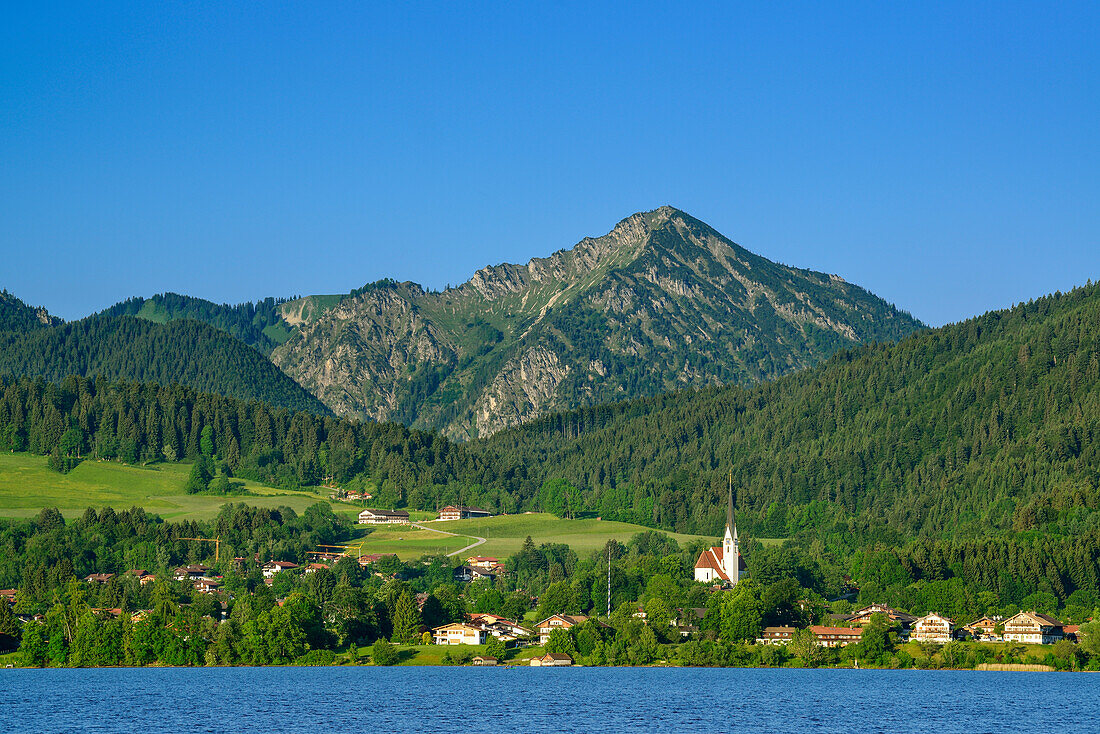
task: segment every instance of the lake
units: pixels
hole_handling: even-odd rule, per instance
[[[403,668],[337,667],[329,668],[100,669],[0,670],[0,730],[24,732],[138,732],[142,734],[190,734],[194,732],[285,732],[308,734],[371,731],[525,732],[623,731],[780,732],[834,731],[889,732],[1094,732],[1100,729],[1100,678],[1087,674],[843,670],[598,668]]]

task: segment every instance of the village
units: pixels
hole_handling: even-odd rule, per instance
[[[1083,630],[1034,609],[961,621],[933,612],[917,616],[881,603],[870,603],[843,613],[806,599],[791,600],[791,611],[803,624],[765,624],[775,613],[756,615],[757,622],[739,627],[728,623],[739,593],[754,588],[740,545],[730,494],[725,531],[720,545],[704,548],[694,560],[693,585],[675,598],[696,601],[694,606],[671,606],[641,595],[611,607],[612,585],[604,587],[605,601],[594,600],[588,613],[576,613],[571,602],[554,601],[556,584],[545,585],[543,594],[527,594],[516,582],[524,567],[514,559],[469,555],[456,564],[438,560],[404,563],[391,553],[364,553],[361,545],[325,545],[307,553],[304,563],[262,557],[259,553],[222,559],[219,538],[187,538],[214,544],[214,565],[192,562],[159,574],[135,567],[122,573],[96,572],[83,578],[90,599],[116,599],[120,589],[135,589],[122,598],[177,598],[181,609],[202,609],[215,628],[234,621],[232,610],[264,589],[275,609],[285,606],[294,595],[324,596],[339,572],[346,579],[351,570],[380,594],[406,594],[410,605],[404,622],[398,622],[399,612],[391,610],[388,635],[416,659],[433,660],[444,664],[560,666],[614,664],[713,664],[773,665],[795,662],[818,665],[905,664],[905,654],[882,657],[888,648],[908,646],[925,654],[925,663],[910,655],[912,665],[959,663],[959,644],[985,645],[973,656],[973,665],[1026,665],[1053,668],[1050,652],[1035,657],[1044,646],[1077,645]],[[154,608],[129,609],[126,602],[116,606],[89,606],[90,613],[104,624],[124,618],[129,626],[154,622]],[[407,586],[429,564],[433,574],[446,573],[438,582],[457,590],[449,610],[437,624],[443,591]],[[19,590],[5,588],[0,595],[22,625],[46,625],[47,615],[19,603]],[[407,511],[371,509],[359,513],[360,525],[409,524]],[[490,516],[478,507],[448,506],[438,512],[439,521]],[[506,592],[512,604],[508,612],[484,600]],[[877,659],[868,657],[869,635],[885,641]],[[636,583],[650,590],[655,582],[652,572],[643,572]],[[329,612],[325,625],[338,627],[347,621]],[[260,589],[241,584],[245,578],[255,578]],[[1073,666],[1082,663],[1082,653],[1073,652]],[[443,649],[442,655],[429,655],[430,649]],[[632,652],[637,645],[646,647],[644,653]]]

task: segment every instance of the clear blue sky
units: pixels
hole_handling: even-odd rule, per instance
[[[594,3],[99,3],[9,5],[0,24],[0,286],[71,319],[129,297],[171,290],[231,303],[274,295],[342,292],[382,277],[409,279],[434,287],[462,282],[482,265],[537,257],[607,230],[631,213],[670,203],[710,223],[739,244],[776,261],[840,274],[936,325],[1100,278],[1100,3],[1083,3],[845,3],[623,4],[595,10]]]

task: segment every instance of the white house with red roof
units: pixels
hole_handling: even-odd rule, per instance
[[[747,568],[739,552],[738,536],[734,519],[732,490],[731,486],[729,497],[727,523],[722,545],[704,550],[695,564],[694,573],[696,581],[707,583],[721,582],[736,585],[742,576],[747,575]]]

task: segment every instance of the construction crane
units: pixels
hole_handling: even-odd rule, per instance
[[[362,544],[356,545],[330,545],[320,544],[316,547],[321,548],[340,549],[343,555],[348,555],[348,552],[353,549],[357,551],[358,557],[362,557]],[[318,553],[323,553],[323,551],[319,551]]]
[[[214,542],[216,550],[215,553],[215,563],[218,563],[220,552],[220,538],[184,538],[182,537],[177,540],[199,541]]]

